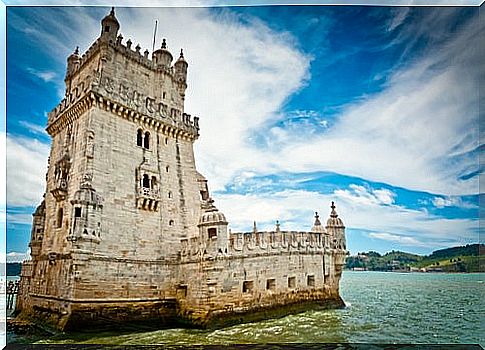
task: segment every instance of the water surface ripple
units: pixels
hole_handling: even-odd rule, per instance
[[[310,342],[321,343],[347,342],[356,343],[479,343],[483,346],[485,342],[483,337],[484,323],[484,287],[485,273],[475,274],[444,274],[359,272],[345,271],[341,283],[341,294],[348,307],[338,310],[312,311],[296,315],[254,323],[242,324],[217,330],[171,329],[120,334],[112,332],[62,334],[53,338],[38,340],[37,343],[86,343],[109,344],[206,344]]]

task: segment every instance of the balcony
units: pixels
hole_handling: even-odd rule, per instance
[[[137,202],[137,207],[141,209],[152,211],[157,211],[159,206],[160,200],[160,194],[158,189],[153,189],[145,187],[141,187],[138,189]]]
[[[61,178],[61,179],[56,180],[55,188],[51,191],[57,202],[65,199],[67,196],[67,183],[66,179]]]

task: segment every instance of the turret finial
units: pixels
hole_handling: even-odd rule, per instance
[[[164,49],[168,48],[167,47],[166,43],[166,39],[164,38],[163,37],[162,42],[161,48]]]
[[[180,56],[179,58],[181,59],[184,59],[183,50],[181,47]]]
[[[111,7],[110,15],[114,16],[115,14],[115,7]]]
[[[257,229],[256,221],[254,221],[253,224],[253,232],[256,233],[258,232]]]
[[[331,208],[332,210],[330,216],[333,217],[338,217],[338,215],[335,209],[336,209],[336,207],[334,201],[332,201],[331,204]]]
[[[74,52],[74,54],[78,55],[79,53],[79,46],[76,46],[76,48]]]

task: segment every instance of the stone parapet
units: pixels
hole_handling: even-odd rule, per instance
[[[264,232],[231,233],[227,249],[222,249],[214,250],[212,246],[217,246],[217,238],[202,240],[198,237],[181,240],[181,250],[180,254],[182,258],[187,260],[208,259],[218,257],[222,258],[227,257],[246,257],[262,255],[276,255],[289,252],[312,253],[320,254],[327,253],[332,253],[337,251],[345,253],[345,250],[338,249],[328,235],[324,233],[297,231],[268,231]]]

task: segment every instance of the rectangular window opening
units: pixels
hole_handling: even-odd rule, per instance
[[[209,239],[216,238],[217,236],[217,228],[209,228],[208,231],[208,235]]]
[[[269,290],[275,290],[276,288],[276,280],[274,279],[268,279],[266,283],[266,289]]]
[[[289,277],[288,280],[288,288],[295,288],[296,286],[296,277]]]
[[[80,207],[76,207],[75,210],[74,216],[77,217],[81,217],[81,209]]]
[[[315,276],[313,275],[308,275],[307,278],[307,285],[311,287],[314,287],[315,285]]]
[[[252,281],[244,281],[243,284],[243,293],[252,293],[253,291],[254,286],[254,282]]]

